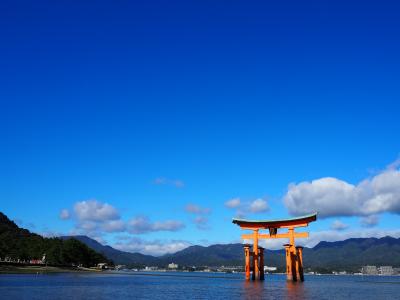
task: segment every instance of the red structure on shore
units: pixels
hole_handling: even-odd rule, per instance
[[[245,268],[246,280],[250,280],[250,274],[252,274],[252,279],[264,280],[264,249],[258,245],[258,241],[262,239],[285,238],[289,238],[289,244],[284,244],[286,255],[286,272],[288,280],[297,281],[304,281],[303,264],[302,251],[303,247],[295,245],[295,238],[305,238],[309,236],[307,232],[295,232],[294,229],[298,227],[306,227],[311,222],[316,221],[317,217],[316,213],[296,218],[274,220],[255,220],[233,219],[232,223],[239,225],[244,230],[252,230],[252,234],[243,234],[241,239],[248,240],[253,240],[253,247],[249,244],[244,244],[245,262]],[[278,233],[278,229],[287,229],[287,231],[283,233]],[[266,230],[270,231],[266,234],[260,233],[260,230]]]

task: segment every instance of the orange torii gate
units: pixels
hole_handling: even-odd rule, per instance
[[[299,246],[295,247],[295,238],[305,238],[309,236],[307,232],[301,232],[295,233],[294,230],[297,227],[306,227],[311,222],[315,221],[317,218],[317,213],[312,214],[295,218],[275,220],[258,220],[256,221],[240,219],[233,219],[232,223],[239,225],[241,229],[254,231],[250,234],[243,234],[241,239],[248,240],[253,240],[253,251],[250,250],[251,244],[244,244],[245,260],[245,268],[246,280],[250,280],[250,273],[252,269],[252,278],[253,280],[257,279],[264,280],[264,249],[258,245],[258,240],[261,239],[288,238],[290,243],[284,245],[286,253],[286,272],[288,280],[297,281],[297,280],[304,281],[302,251],[303,247]],[[270,233],[264,234],[258,233],[263,229],[268,229]],[[289,230],[285,233],[278,233],[278,230],[284,228]]]

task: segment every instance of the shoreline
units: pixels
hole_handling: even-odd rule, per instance
[[[143,271],[129,272],[125,272],[110,270],[103,270],[91,268],[77,267],[69,267],[47,266],[36,266],[32,265],[28,266],[4,265],[0,265],[0,274],[51,274],[64,273],[91,273],[118,274],[140,275],[157,276],[171,276],[171,274],[162,274],[163,272],[157,271],[149,272]],[[376,276],[383,277],[392,276],[396,277],[400,275],[383,275],[361,274],[303,274],[306,276],[347,276],[372,277]],[[221,274],[225,274],[222,272],[203,272],[176,272],[179,273],[204,273]],[[285,273],[272,273],[271,275],[285,275]],[[181,275],[175,275],[178,276],[183,276]]]
[[[0,274],[41,274],[64,273],[97,273],[102,272],[101,270],[88,268],[68,267],[44,266],[26,266],[4,265],[0,265]]]

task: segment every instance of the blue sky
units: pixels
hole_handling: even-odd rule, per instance
[[[260,219],[279,218],[317,209],[322,218],[310,226],[310,245],[322,239],[332,240],[354,236],[399,236],[400,180],[398,160],[400,151],[399,91],[400,73],[400,5],[394,1],[287,1],[279,3],[270,1],[94,1],[3,1],[0,5],[0,191],[1,211],[33,231],[45,234],[87,234],[122,249],[158,254],[179,249],[187,245],[239,241],[240,231],[229,220],[238,215]]]

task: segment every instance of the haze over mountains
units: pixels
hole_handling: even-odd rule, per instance
[[[304,248],[304,261],[306,269],[321,271],[342,270],[357,271],[364,265],[378,265],[376,266],[388,265],[400,267],[400,238],[384,237],[382,238],[354,238],[336,242],[321,242],[312,248]],[[96,251],[101,253],[109,259],[113,260],[117,264],[124,264],[130,266],[138,266],[147,265],[164,267],[169,263],[173,262],[180,265],[191,266],[222,266],[243,265],[243,245],[238,243],[236,244],[220,244],[208,246],[192,246],[172,254],[169,254],[159,257],[137,253],[131,253],[118,250],[109,246],[105,246],[86,236],[73,236],[77,239]],[[283,271],[285,264],[284,250],[266,250],[265,255],[265,264],[269,266],[275,266],[279,269]],[[61,239],[67,239],[72,237],[65,236]]]

